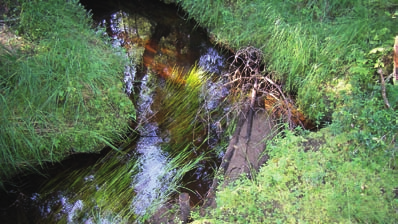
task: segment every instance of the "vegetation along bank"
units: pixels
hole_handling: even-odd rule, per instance
[[[17,173],[35,170],[46,163],[57,162],[71,154],[86,152],[98,152],[103,148],[123,138],[128,132],[128,120],[135,117],[135,111],[131,102],[123,92],[123,71],[126,60],[118,50],[110,46],[102,30],[93,30],[91,17],[84,8],[75,1],[50,0],[52,1],[5,1],[0,4],[2,8],[0,62],[1,75],[0,82],[0,146],[1,150],[0,163],[1,167],[0,184]]]
[[[187,16],[195,19],[210,32],[214,41],[236,51],[248,46],[252,46],[262,51],[265,68],[262,74],[278,82],[286,94],[294,97],[299,109],[315,122],[320,130],[311,132],[298,128],[291,130],[286,129],[266,145],[269,160],[252,179],[243,177],[216,193],[217,208],[209,210],[204,216],[198,212],[192,214],[196,222],[281,223],[309,222],[314,223],[393,223],[398,221],[397,139],[398,127],[397,113],[398,105],[398,87],[394,85],[393,76],[394,37],[398,35],[398,3],[392,0],[370,1],[312,1],[302,0],[286,1],[268,0],[243,1],[175,0],[187,12]]]

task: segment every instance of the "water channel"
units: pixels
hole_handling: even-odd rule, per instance
[[[195,65],[206,72],[207,77],[203,92],[197,97],[202,97],[205,103],[203,107],[205,111],[214,111],[229,92],[223,86],[221,77],[226,63],[226,56],[216,47],[210,43],[206,31],[196,26],[195,22],[186,19],[185,14],[173,5],[166,5],[157,0],[135,1],[103,2],[83,0],[82,4],[93,13],[93,17],[109,36],[114,46],[124,48],[126,56],[131,63],[126,66],[124,79],[126,93],[132,100],[137,111],[137,119],[131,124],[135,131],[131,133],[131,139],[120,145],[121,154],[108,148],[97,154],[84,154],[74,155],[57,165],[48,167],[42,175],[28,175],[17,180],[17,186],[10,187],[8,194],[2,197],[0,218],[3,223],[52,223],[56,222],[69,223],[115,223],[127,220],[131,221],[144,214],[155,205],[173,201],[177,191],[184,191],[190,193],[192,206],[200,204],[201,199],[208,189],[212,181],[212,174],[217,167],[222,156],[222,150],[216,150],[219,145],[219,123],[208,122],[195,138],[190,136],[184,137],[196,143],[187,145],[189,155],[187,156],[165,150],[174,138],[161,121],[168,118],[161,112],[165,94],[163,89],[175,68],[179,68],[182,74],[186,73]]]

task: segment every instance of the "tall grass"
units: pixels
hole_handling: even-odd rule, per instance
[[[148,199],[153,201],[144,214],[135,214],[135,203],[141,202],[133,200],[137,193],[134,188],[134,176],[140,173],[139,163],[135,155],[134,149],[123,149],[125,153],[121,154],[113,151],[90,167],[74,170],[68,169],[59,174],[43,187],[40,192],[41,197],[40,206],[50,206],[51,212],[40,221],[50,222],[57,220],[64,222],[83,222],[91,220],[97,222],[145,222],[167,201],[171,199],[184,188],[182,181],[186,174],[199,166],[207,157],[210,152],[194,153],[206,143],[206,136],[201,132],[201,142],[194,145],[194,141],[199,133],[206,129],[202,122],[204,112],[203,103],[206,91],[204,87],[211,76],[198,68],[194,67],[186,74],[175,68],[174,76],[168,79],[160,95],[164,96],[163,105],[159,114],[164,114],[159,124],[170,131],[171,141],[163,143],[162,148],[167,154],[167,164],[163,170],[159,170],[160,175],[156,178],[163,184],[158,186],[160,191],[156,199]],[[54,198],[53,194],[67,198],[68,204],[73,205],[77,204],[81,206],[80,210],[66,212],[67,206],[59,204]],[[64,215],[56,215],[63,211]]]
[[[96,151],[122,138],[128,129],[127,122],[134,109],[128,98],[123,93],[121,77],[125,62],[121,54],[112,49],[100,32],[94,31],[91,27],[91,19],[82,6],[75,1],[68,1],[53,0],[49,1],[22,1],[20,20],[18,31],[25,41],[19,46],[19,50],[9,51],[5,47],[0,48],[0,65],[2,72],[0,85],[1,131],[0,140],[2,156],[0,160],[1,172],[1,182],[19,172],[29,170],[45,163],[58,161],[70,153]]]
[[[371,49],[381,46],[392,46],[395,29],[395,23],[393,17],[387,12],[392,11],[395,5],[392,0],[374,1],[308,1],[304,0],[290,1],[243,1],[211,1],[207,0],[195,1],[178,1],[181,7],[187,11],[189,16],[193,17],[202,25],[209,28],[216,40],[232,48],[237,49],[251,45],[262,50],[264,54],[264,62],[267,67],[267,72],[284,84],[284,90],[297,95],[297,101],[302,110],[311,118],[321,120],[325,118],[331,119],[331,112],[336,107],[334,98],[330,99],[331,92],[336,97],[340,96],[332,90],[339,82],[347,83],[354,74],[347,69],[357,64]]]
[[[162,112],[163,116],[161,120],[161,125],[167,128],[170,132],[171,139],[170,141],[172,152],[177,154],[189,144],[200,139],[199,142],[203,142],[206,137],[206,123],[209,122],[207,116],[204,102],[206,89],[204,89],[211,76],[197,67],[194,67],[186,74],[181,73],[178,69],[174,69],[173,75],[170,79],[166,80],[166,84],[163,90],[165,95]]]
[[[88,221],[100,223],[111,220],[121,222],[131,222],[135,220],[136,216],[131,208],[131,201],[135,194],[132,184],[133,177],[138,171],[138,164],[134,158],[130,158],[127,154],[123,155],[111,151],[108,155],[96,162],[93,166],[72,170],[67,168],[50,181],[43,186],[40,191],[40,200],[36,202],[42,208],[46,207],[48,211],[41,214],[40,222],[53,223],[54,221],[61,222],[83,222]],[[80,204],[79,209],[75,210],[71,209],[76,203]]]
[[[167,201],[173,203],[174,207],[178,207],[173,202],[176,197],[178,193],[185,189],[186,191],[183,181],[184,177],[191,171],[199,167],[202,162],[207,159],[207,153],[204,153],[195,157],[192,157],[192,151],[195,147],[191,144],[187,144],[184,149],[180,150],[178,154],[176,153],[169,157],[169,160],[162,175],[159,177],[164,178],[168,178],[167,183],[167,188],[162,192],[160,197],[153,201],[151,205],[147,210],[145,215],[137,217],[140,223],[148,222],[148,218],[154,215],[160,207],[165,205]],[[179,211],[169,210],[171,211],[166,211],[171,214],[176,213],[173,215],[179,215]],[[173,146],[171,143],[164,147],[166,151],[172,151],[168,148]],[[169,214],[156,214],[162,216]]]
[[[159,181],[161,180],[163,184],[167,184],[167,188],[163,185],[159,185],[159,197],[155,199],[144,215],[140,214],[135,214],[134,205],[134,198],[136,194],[134,187],[134,176],[139,173],[140,168],[136,158],[129,155],[129,154],[121,155],[114,151],[109,153],[90,167],[85,167],[73,170],[68,168],[52,179],[41,188],[39,194],[39,199],[35,202],[40,209],[46,210],[39,219],[40,223],[67,222],[92,222],[99,223],[107,221],[121,223],[143,222],[149,217],[155,213],[159,207],[178,193],[182,186],[181,182],[185,174],[198,166],[198,164],[205,158],[204,154],[191,160],[189,150],[187,149],[177,155],[170,157],[164,170],[160,171]],[[73,210],[72,206],[78,204],[80,208]],[[187,148],[192,148],[188,144]],[[135,154],[132,150],[130,154]]]
[[[93,165],[89,167],[85,167],[73,170],[68,168],[62,172],[59,173],[41,188],[39,193],[40,199],[34,202],[41,209],[46,208],[47,211],[43,213],[39,220],[44,223],[63,222],[82,222],[93,221],[97,223],[110,221],[119,223],[144,222],[156,212],[166,202],[171,199],[180,191],[183,186],[182,181],[183,177],[190,171],[198,167],[198,164],[206,158],[205,154],[200,155],[193,159],[190,152],[192,145],[188,144],[185,149],[174,155],[167,158],[167,164],[164,170],[160,170],[159,181],[163,183],[159,185],[159,196],[155,198],[144,214],[135,214],[134,206],[134,198],[137,193],[134,188],[134,177],[140,172],[139,163],[135,157],[133,149],[128,153],[122,155],[112,151]],[[80,209],[70,209],[77,204]]]

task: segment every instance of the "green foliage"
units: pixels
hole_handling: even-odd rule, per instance
[[[191,160],[189,150],[192,145],[186,145],[187,149],[182,151],[177,155],[170,157],[164,170],[159,171],[159,181],[165,178],[168,185],[167,189],[160,187],[163,191],[154,201],[143,216],[134,213],[133,205],[136,192],[134,188],[134,178],[140,171],[139,163],[133,155],[135,148],[129,148],[125,149],[125,153],[120,153],[115,151],[111,151],[104,157],[91,166],[76,169],[68,168],[59,173],[41,188],[39,193],[40,197],[39,201],[35,201],[41,206],[45,206],[49,210],[48,214],[44,214],[40,222],[48,223],[52,223],[56,220],[61,223],[65,222],[82,223],[92,221],[96,223],[131,223],[136,222],[143,223],[166,201],[173,197],[181,186],[181,182],[186,173],[197,167],[199,163],[206,158],[203,154]],[[75,205],[76,203],[81,204],[80,208],[70,212],[68,205]],[[58,202],[61,196],[65,200],[64,204]]]
[[[25,44],[20,46],[20,51],[11,51],[2,46],[0,50],[0,67],[2,74],[0,81],[1,94],[0,105],[1,110],[0,114],[1,133],[0,142],[2,155],[0,160],[2,181],[20,171],[25,171],[45,162],[52,162],[60,160],[71,151],[78,152],[95,151],[122,138],[128,129],[127,122],[130,114],[134,114],[134,109],[128,98],[124,95],[121,77],[125,61],[104,39],[100,33],[91,29],[91,20],[82,6],[73,1],[50,0],[52,1],[23,1],[19,30],[25,39]]]
[[[329,130],[325,129],[320,132],[311,134],[305,137],[301,136],[296,136],[290,131],[285,132],[286,138],[278,138],[267,146],[270,158],[253,180],[243,177],[232,185],[218,191],[217,198],[217,209],[212,210],[206,219],[217,220],[213,223],[233,222],[238,223],[394,223],[398,221],[398,215],[394,212],[398,206],[398,202],[395,197],[395,192],[398,181],[395,177],[397,172],[391,169],[388,162],[391,157],[383,156],[376,160],[372,158],[351,159],[342,146],[347,144],[346,139],[339,136],[333,136]]]
[[[56,219],[59,222],[75,222],[82,223],[94,219],[96,223],[99,223],[111,220],[114,222],[132,222],[137,218],[130,206],[135,194],[132,184],[132,178],[139,170],[135,159],[131,159],[128,154],[121,154],[115,155],[115,152],[111,152],[106,156],[91,167],[85,167],[78,169],[67,169],[60,173],[48,183],[44,185],[39,193],[43,204],[51,211],[47,216],[44,213],[41,222],[53,223]],[[81,204],[80,208],[73,211],[68,211],[68,204],[74,205],[77,203]],[[65,203],[61,204],[54,198],[54,194],[65,199]],[[65,215],[65,208],[67,211]]]
[[[398,146],[395,140],[397,137],[398,129],[397,110],[386,110],[381,97],[381,90],[379,86],[374,86],[374,90],[369,92],[358,93],[352,96],[346,96],[347,101],[344,107],[339,111],[334,114],[334,122],[331,127],[334,132],[339,133],[343,132],[352,139],[351,142],[351,151],[355,154],[359,153],[367,157],[373,157],[375,152],[391,147],[391,150],[384,151],[392,157],[397,153]],[[396,97],[398,93],[398,90],[388,83],[387,88],[387,93],[391,101],[391,106],[396,109],[397,107]],[[354,96],[356,100],[352,100]]]
[[[171,198],[181,189],[184,176],[189,172],[198,167],[201,162],[207,159],[207,152],[194,156],[195,149],[201,146],[193,145],[192,133],[199,132],[203,127],[200,123],[199,115],[202,108],[204,85],[210,76],[195,66],[188,74],[183,74],[176,70],[175,76],[167,80],[164,88],[159,95],[164,96],[163,103],[164,109],[160,108],[159,114],[164,114],[164,120],[159,123],[170,129],[171,141],[163,144],[161,149],[168,152],[167,165],[159,173],[158,180],[164,180],[168,188],[161,188],[162,192],[152,203],[144,215],[134,213],[133,205],[136,193],[134,187],[134,176],[141,170],[135,156],[134,148],[123,149],[122,153],[112,151],[93,166],[74,170],[68,169],[64,172],[59,174],[43,187],[40,193],[42,201],[52,200],[50,196],[60,191],[71,205],[78,203],[82,204],[82,208],[72,214],[58,216],[65,207],[61,206],[52,206],[50,215],[44,221],[51,222],[59,218],[61,222],[84,222],[91,220],[97,222],[118,222],[126,223],[137,222],[142,223],[147,222],[149,218],[163,203]],[[71,216],[73,220],[69,221]]]
[[[386,96],[391,108],[387,110],[382,97],[382,87],[380,84],[380,76],[374,76],[374,68],[380,69],[385,75],[384,79],[392,70],[392,66],[384,63],[389,58],[388,51],[389,47],[381,45],[383,47],[374,48],[367,54],[362,54],[358,55],[355,66],[352,66],[349,70],[352,76],[350,80],[350,84],[352,88],[350,92],[345,92],[342,96],[341,108],[333,114],[333,123],[331,127],[335,133],[344,133],[352,139],[352,148],[350,151],[370,157],[374,157],[377,151],[383,150],[393,158],[396,153],[398,145],[395,140],[397,136],[398,129],[397,112],[398,107],[397,100],[398,89],[394,87],[392,83],[387,80],[385,85],[386,91]],[[363,149],[363,152],[353,148],[358,147]],[[383,34],[383,31],[378,34]]]
[[[21,34],[33,41],[38,41],[43,39],[60,38],[64,39],[68,32],[70,37],[79,37],[78,32],[90,28],[91,18],[87,14],[83,7],[79,5],[79,1],[74,0],[70,1],[66,4],[62,1],[47,0],[47,1],[37,0],[31,1],[22,1],[19,29],[20,34]]]

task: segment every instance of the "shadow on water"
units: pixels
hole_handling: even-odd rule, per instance
[[[127,147],[123,144],[123,153],[117,153],[108,147],[99,154],[73,154],[59,164],[50,165],[43,171],[44,175],[35,175],[21,176],[12,181],[17,185],[7,186],[9,193],[1,195],[0,216],[2,223],[50,223],[60,221],[72,223],[77,220],[89,223],[104,221],[100,210],[103,203],[111,204],[118,214],[134,218],[138,215],[143,215],[148,207],[157,199],[167,195],[176,170],[169,167],[171,156],[162,147],[170,141],[170,133],[159,125],[159,115],[164,97],[159,89],[171,75],[174,67],[186,72],[195,64],[210,73],[222,75],[226,58],[209,41],[206,32],[191,21],[184,19],[184,14],[175,5],[166,5],[154,0],[118,1],[119,2],[82,0],[81,2],[88,10],[92,10],[94,20],[104,27],[114,46],[122,46],[131,62],[125,69],[126,94],[129,94],[137,110],[136,139],[130,141]],[[212,151],[212,158],[200,161],[195,169],[189,170],[182,179],[191,197],[191,205],[198,205],[212,182],[212,175],[219,163],[220,155]],[[198,154],[213,150],[218,141],[214,124],[210,124],[208,130],[201,131],[202,135],[194,139],[200,147]],[[206,110],[213,110],[227,93],[220,83],[209,82],[205,85],[212,97],[206,100]],[[118,222],[120,217],[110,217],[107,221]],[[87,212],[82,207],[91,207]]]

